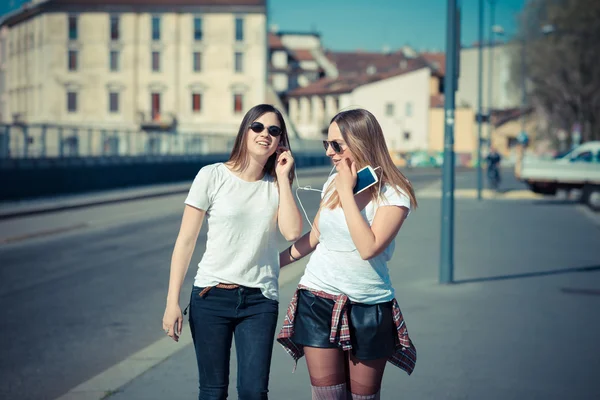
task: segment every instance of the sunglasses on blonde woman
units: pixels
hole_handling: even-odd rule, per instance
[[[326,152],[330,144],[335,153],[340,154],[344,151],[343,150],[341,146],[338,142],[334,141],[329,141],[323,140],[323,144]]]
[[[269,135],[276,137],[280,136],[282,132],[282,129],[278,126],[272,125],[267,128]],[[263,123],[257,122],[253,122],[249,127],[252,131],[256,133],[260,133],[264,131],[265,127]]]

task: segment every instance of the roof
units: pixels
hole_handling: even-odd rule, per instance
[[[434,95],[430,96],[430,108],[437,108],[444,107],[445,98],[443,94],[436,94],[438,95]]]
[[[86,11],[101,11],[110,12],[115,9],[121,11],[129,9],[136,9],[167,10],[178,11],[182,8],[190,9],[195,8],[199,8],[205,12],[209,8],[229,9],[234,7],[245,8],[249,10],[259,7],[261,12],[266,12],[266,0],[46,0],[36,3],[26,3],[19,9],[5,18],[0,20],[0,25],[5,25],[12,26],[43,12],[54,10],[71,10],[76,11],[82,9]]]
[[[314,82],[305,87],[298,88],[288,93],[288,96],[293,97],[312,95],[318,95],[337,94],[348,93],[360,86],[412,72],[424,68],[424,66],[415,65],[413,68],[398,68],[382,73],[374,74],[370,75],[365,73],[360,75],[356,74],[341,76],[337,78],[324,78]]]
[[[284,50],[286,49],[282,42],[280,36],[274,33],[268,33],[268,45],[269,49],[274,50]]]
[[[406,57],[403,52],[399,51],[390,53],[372,52],[337,52],[329,51],[325,54],[329,60],[336,65],[339,75],[364,74],[370,66],[375,73],[379,73],[397,70],[405,60],[407,68],[414,68],[416,65],[423,66],[429,65],[423,58],[412,58]]]
[[[445,75],[445,66],[446,58],[445,53],[437,52],[425,52],[420,54],[420,56],[430,63],[441,75]]]
[[[533,111],[533,108],[529,107],[524,109],[516,108],[496,110],[491,111],[492,122],[495,127],[499,127],[511,121],[518,120],[521,116],[529,114]]]
[[[311,51],[307,49],[295,49],[297,50],[293,50],[294,55],[297,60],[300,61],[313,61],[314,59],[313,55]]]

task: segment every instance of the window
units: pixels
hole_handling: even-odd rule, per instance
[[[235,72],[239,72],[237,73],[243,72],[243,53],[241,52],[235,52]]]
[[[241,113],[243,109],[243,95],[241,94],[234,94],[234,113]]]
[[[78,38],[78,31],[77,16],[73,15],[69,15],[68,20],[68,30],[69,40],[77,40]]]
[[[201,99],[202,101],[201,94],[199,93],[193,93],[192,96],[192,111],[196,113],[200,112],[201,110]]]
[[[77,93],[75,92],[68,92],[67,95],[67,108],[68,112],[73,113],[77,111]]]
[[[157,41],[159,41],[161,36],[160,27],[160,17],[158,16],[153,16],[152,19],[152,40]]]
[[[410,132],[404,132],[404,140],[406,141],[410,140],[411,134]]]
[[[590,151],[584,151],[584,152],[577,154],[571,158],[571,162],[584,162],[589,163],[593,162],[593,153]]]
[[[152,54],[152,71],[156,72],[160,71],[160,52],[156,51],[153,51]]]
[[[386,106],[386,116],[393,116],[394,114],[394,104],[392,103],[387,103]]]
[[[118,51],[112,50],[114,51],[110,51],[110,70],[114,72],[119,70],[119,60],[120,52]]]
[[[244,30],[244,22],[243,18],[239,17],[235,19],[235,37],[236,41],[243,41],[244,39],[243,28]]]
[[[111,16],[110,19],[110,39],[113,40],[119,40],[120,36],[120,21],[119,16]]]
[[[194,41],[198,41],[202,40],[202,18],[198,17],[194,17]]]
[[[160,120],[160,93],[152,93],[151,96],[151,103],[152,121],[156,121]]]
[[[71,71],[76,71],[78,66],[77,64],[78,59],[77,58],[78,54],[76,50],[69,50],[68,53],[68,70]]]
[[[117,92],[110,92],[109,95],[109,111],[112,113],[117,113],[119,110],[119,93]]]
[[[405,106],[405,113],[407,117],[413,116],[412,115],[412,104],[411,102],[407,102]]]
[[[193,71],[197,72],[201,71],[201,52],[197,52],[199,51],[193,53]]]

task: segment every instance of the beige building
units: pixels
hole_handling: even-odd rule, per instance
[[[5,26],[1,26],[0,29],[0,123],[5,123],[9,121],[8,108],[7,74],[8,58],[7,60],[8,52],[8,28]]]
[[[490,106],[493,110],[502,109],[511,109],[519,106],[521,101],[520,90],[511,84],[511,68],[512,58],[520,53],[514,44],[498,44],[483,47],[483,66],[482,107],[485,113]],[[479,48],[475,46],[461,49],[460,56],[460,76],[455,100],[457,107],[470,107],[477,111],[478,99],[478,58]],[[492,68],[490,76],[490,51],[493,58]],[[489,99],[491,87],[491,105]]]
[[[359,107],[364,108],[372,112],[381,124],[388,146],[392,152],[407,152],[427,149],[428,145],[430,90],[432,75],[431,69],[416,63],[383,73],[370,75],[366,74],[362,75],[323,79],[303,88],[290,92],[289,115],[301,135],[306,138],[319,138],[326,134],[330,119],[340,110]]]
[[[0,73],[5,74],[7,99],[8,104],[0,111],[7,122],[28,124],[57,124],[133,130],[176,129],[180,132],[214,133],[234,135],[244,113],[252,106],[265,101],[267,60],[266,0],[234,0],[225,2],[214,0],[150,0],[143,2],[132,0],[48,0],[35,2],[4,19],[0,38],[8,47],[7,58],[0,56]]]
[[[307,32],[284,32],[278,31],[277,27],[273,27],[268,36],[269,54],[269,80],[275,91],[284,98],[286,92],[300,87],[304,87],[315,81],[324,77],[337,77],[338,73],[336,68],[325,55],[319,34]]]

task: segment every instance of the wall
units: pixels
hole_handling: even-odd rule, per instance
[[[477,126],[475,122],[475,115],[472,109],[464,108],[460,108],[455,111],[454,152],[476,157],[477,145]],[[430,122],[430,129],[428,145],[429,152],[444,152],[445,113],[443,108],[433,108],[429,110]],[[482,135],[486,128],[482,126]]]
[[[361,86],[355,89],[351,95],[351,103],[356,106],[367,109],[375,115],[383,130],[390,151],[405,151],[426,150],[428,145],[428,137],[430,89],[430,68],[424,68],[419,70]],[[394,106],[392,115],[388,115],[386,108],[388,103]],[[408,139],[404,133],[409,133]]]
[[[120,39],[115,41],[110,40],[110,14],[105,12],[78,13],[78,39],[71,42],[68,37],[68,13],[53,12],[43,14],[12,27],[9,32],[9,67],[11,75],[9,86],[12,112],[21,112],[27,123],[50,123],[92,125],[103,128],[118,127],[124,129],[139,127],[141,112],[150,120],[152,91],[161,93],[161,113],[168,121],[170,112],[176,116],[180,131],[211,133],[235,134],[242,116],[251,107],[265,101],[266,95],[265,73],[267,66],[265,15],[261,13],[202,13],[203,39],[196,42],[193,37],[193,20],[196,15],[189,13],[161,13],[161,37],[159,41],[151,41],[151,13],[120,13]],[[71,90],[78,92],[77,112],[67,112],[66,92]],[[109,55],[111,50],[120,50],[120,67],[118,72],[109,71]],[[244,17],[244,41],[235,41],[235,19],[238,15]],[[78,71],[68,71],[68,49],[78,50]],[[119,91],[119,112],[109,112],[109,91]],[[160,72],[153,72],[151,68],[151,55],[153,50],[161,51]],[[192,95],[195,91],[202,94],[202,108],[200,113],[192,111]],[[244,94],[243,111],[235,114],[233,95],[238,92]],[[243,53],[243,72],[235,73],[234,68],[236,50]],[[193,51],[202,52],[201,72],[193,71]]]
[[[520,106],[520,90],[513,88],[510,84],[510,75],[511,57],[515,54],[519,54],[517,48],[511,44],[494,46],[493,51],[492,86],[492,109],[499,109],[512,108]],[[477,108],[478,93],[478,48],[463,48],[460,54],[460,75],[456,97],[456,103],[457,107],[468,106],[475,109]],[[483,93],[482,104],[485,111],[488,107],[488,96],[490,85],[489,65],[490,47],[484,47],[483,52],[483,86],[482,91]]]
[[[85,158],[0,160],[0,201],[18,200],[29,198],[96,191],[162,183],[192,181],[200,168],[208,164],[227,160],[228,154],[217,154],[205,156],[191,156],[129,157],[86,159]],[[323,151],[312,153],[303,153],[295,155],[295,162],[298,168],[329,165],[330,161]]]

